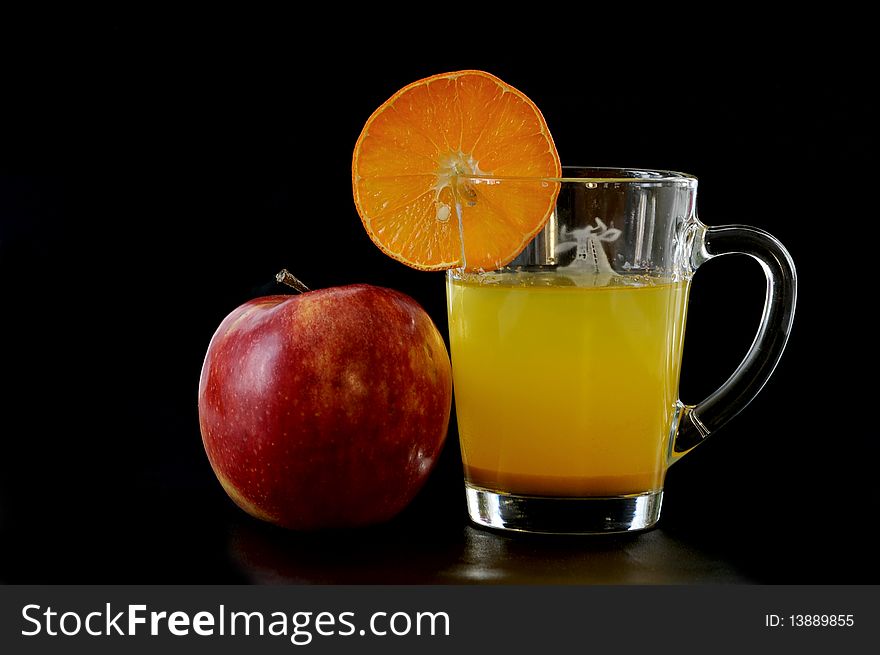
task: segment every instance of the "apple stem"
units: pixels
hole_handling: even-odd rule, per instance
[[[276,281],[292,288],[299,293],[303,293],[311,290],[301,281],[292,274],[286,269],[282,269],[276,276]]]

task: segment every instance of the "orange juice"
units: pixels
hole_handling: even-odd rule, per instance
[[[640,493],[662,489],[668,442],[675,414],[689,282],[630,276],[597,283],[595,279],[510,273],[470,282],[450,275],[447,282],[450,342],[453,362],[454,390],[462,456],[467,480],[472,485],[496,491],[530,495],[582,497]]]

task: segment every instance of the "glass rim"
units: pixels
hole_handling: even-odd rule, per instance
[[[644,184],[673,183],[695,186],[697,182],[696,176],[683,172],[661,169],[594,166],[590,167],[562,165],[562,176],[512,176],[485,174],[470,174],[458,175],[459,179],[488,180],[532,180],[559,183]]]

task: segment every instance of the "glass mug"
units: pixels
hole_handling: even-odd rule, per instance
[[[515,531],[557,533],[604,533],[648,529],[659,520],[666,469],[745,407],[766,383],[782,354],[792,324],[796,300],[796,269],[781,243],[762,230],[742,225],[707,227],[696,217],[696,177],[665,171],[565,167],[562,179],[466,177],[457,181],[466,199],[482,186],[489,194],[523,193],[530,185],[559,192],[549,221],[516,259],[502,269],[475,273],[458,268],[447,273],[447,302],[455,399],[469,516],[478,525]],[[717,391],[697,405],[685,405],[677,398],[690,281],[695,270],[710,258],[735,252],[757,258],[766,274],[767,292],[759,332],[740,366]],[[461,239],[467,244],[468,225],[459,221]]]

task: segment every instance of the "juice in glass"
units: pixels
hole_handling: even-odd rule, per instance
[[[662,489],[668,445],[675,417],[689,282],[637,276],[611,278],[520,275],[507,273],[470,280],[451,275],[447,282],[450,339],[454,376],[454,392],[465,477],[472,486],[514,494],[571,497],[624,495]]]

